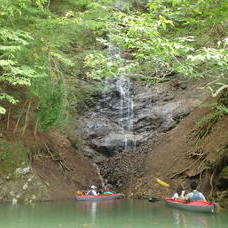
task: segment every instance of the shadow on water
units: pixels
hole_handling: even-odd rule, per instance
[[[227,211],[216,214],[197,213],[179,210],[164,206],[163,202],[155,203],[149,203],[143,200],[116,200],[112,201],[92,202],[87,201],[83,202],[67,201],[38,203],[33,205],[21,205],[13,206],[8,204],[0,205],[0,227],[9,228],[55,228],[53,227],[76,228],[88,227],[95,228],[144,228],[153,227],[164,228],[168,227],[189,228],[206,228],[210,227],[223,228],[227,227],[228,221],[228,215]]]

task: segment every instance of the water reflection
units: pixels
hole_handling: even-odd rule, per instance
[[[97,203],[98,202],[91,202],[91,220],[92,224],[95,224],[96,218]]]
[[[59,227],[70,228],[81,228],[85,227],[98,228],[200,228],[227,228],[228,219],[228,215],[227,211],[218,214],[196,213],[167,207],[161,203],[151,203],[141,200],[118,200],[114,201],[103,201],[99,202],[91,201],[80,202],[70,201],[39,203],[32,206],[30,205],[18,205],[14,207],[10,204],[0,205],[0,227],[5,228],[55,228]]]
[[[207,228],[211,227],[212,224],[215,218],[214,219],[215,214],[197,213],[179,210],[177,209],[171,209],[175,224],[178,225],[175,227],[187,228],[185,227],[202,228]]]
[[[107,213],[109,212],[107,211],[112,211],[113,208],[118,208],[118,202],[120,201],[85,201],[81,202],[77,202],[78,206],[77,208],[80,207],[80,209],[84,211],[85,214],[87,214],[88,222],[88,223],[82,225],[87,226],[97,225],[96,224],[97,216],[99,219],[100,215],[99,211],[104,211]]]

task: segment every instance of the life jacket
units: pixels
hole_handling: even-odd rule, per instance
[[[198,191],[194,191],[193,194],[192,198],[191,196],[189,200],[192,202],[195,201],[203,200],[203,199]]]
[[[94,195],[93,190],[89,190],[86,194],[87,195]]]

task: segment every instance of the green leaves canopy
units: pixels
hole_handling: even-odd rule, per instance
[[[170,75],[175,74],[180,74],[184,76],[198,78],[211,78],[215,83],[207,85],[216,95],[220,88],[226,88],[228,81],[228,63],[227,36],[228,26],[226,20],[228,17],[228,2],[223,0],[219,1],[215,0],[196,0],[192,1],[188,0],[155,0],[149,2],[142,12],[132,8],[124,11],[116,10],[112,11],[112,16],[106,23],[105,29],[109,35],[110,41],[119,47],[131,54],[131,60],[127,61],[128,67],[128,75],[130,69],[133,74],[139,75],[141,79],[153,82],[164,80]],[[88,76],[94,79],[98,79],[105,76],[118,75],[118,67],[112,67],[113,63],[108,56],[109,53],[102,51],[104,53],[95,55],[98,58],[88,56],[86,63],[91,69]]]

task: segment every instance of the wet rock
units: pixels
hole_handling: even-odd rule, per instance
[[[125,139],[122,134],[109,134],[99,139],[92,139],[92,141],[91,141],[93,146],[97,151],[107,155],[108,156],[115,154],[124,150],[125,144]]]
[[[100,169],[100,173],[107,182],[121,189],[135,177],[139,177],[143,175],[146,156],[147,151],[151,149],[161,135],[174,128],[185,117],[208,96],[205,92],[197,89],[197,85],[191,85],[185,88],[178,86],[173,86],[173,83],[169,82],[147,87],[137,81],[127,81],[118,82],[118,78],[108,80],[109,85],[107,90],[99,95],[97,103],[93,110],[84,114],[79,119],[81,134],[86,142],[83,151],[85,155],[93,159],[98,165]]]
[[[84,150],[86,155],[90,157],[94,157],[94,152],[97,152],[109,157],[126,150],[132,150],[136,146],[140,145],[147,140],[166,132],[172,129],[200,103],[205,96],[198,97],[203,94],[196,89],[188,92],[186,90],[184,96],[181,89],[174,88],[168,83],[160,84],[155,86],[147,87],[136,82],[130,81],[123,81],[119,83],[117,78],[108,80],[109,86],[106,92],[100,94],[99,98],[94,110],[80,117],[80,127],[83,138],[87,141],[86,145],[92,149]],[[128,107],[131,103],[132,98],[132,107]],[[126,148],[126,139],[128,145]],[[121,96],[125,96],[124,100]],[[120,88],[120,83],[122,87]]]

